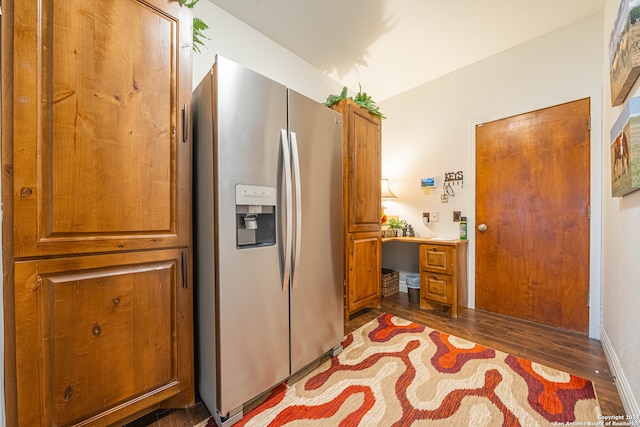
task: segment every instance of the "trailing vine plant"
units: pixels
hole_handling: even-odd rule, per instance
[[[371,113],[383,119],[387,119],[386,118],[383,113],[379,110],[379,106],[377,106],[375,101],[368,95],[364,92],[362,92],[361,85],[359,85],[359,92],[353,97],[348,98],[366,109]],[[347,88],[345,85],[339,95],[329,95],[325,101],[324,105],[329,107],[347,98]]]
[[[194,16],[193,19],[193,42],[192,47],[194,51],[200,53],[200,46],[204,46],[204,43],[202,39],[208,39],[202,32],[210,27],[207,24],[199,18]],[[188,8],[192,9],[200,0],[177,0],[179,4]]]

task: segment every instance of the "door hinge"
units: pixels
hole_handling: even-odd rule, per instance
[[[588,219],[591,219],[591,207],[589,204],[588,209]]]
[[[588,130],[591,131],[591,117],[589,117],[588,120]]]

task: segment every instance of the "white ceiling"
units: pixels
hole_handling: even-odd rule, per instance
[[[335,0],[210,0],[215,4],[354,90],[359,85],[378,102],[536,37],[567,25],[602,10],[606,0]]]

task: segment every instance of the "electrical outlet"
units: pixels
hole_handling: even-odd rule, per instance
[[[430,222],[438,222],[439,220],[439,212],[431,212],[430,215]]]
[[[453,222],[460,222],[461,218],[461,211],[453,211]]]
[[[430,219],[430,213],[428,212],[423,212],[423,215],[422,220],[425,226],[426,225],[429,223]]]

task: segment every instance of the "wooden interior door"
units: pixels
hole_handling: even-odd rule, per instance
[[[590,100],[584,99],[483,124],[476,127],[476,278],[476,308],[587,334],[589,321],[589,217],[590,195]]]

